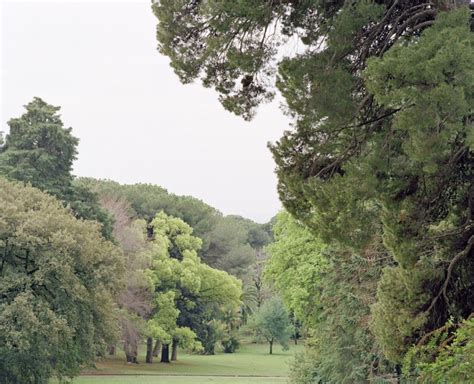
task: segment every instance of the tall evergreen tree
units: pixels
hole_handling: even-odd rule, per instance
[[[72,180],[72,166],[77,154],[78,139],[73,136],[70,128],[65,128],[58,113],[60,108],[48,104],[36,96],[31,102],[25,106],[26,112],[20,118],[13,118],[8,121],[10,131],[0,152],[0,172],[8,178],[30,183],[40,189],[56,196],[63,196],[67,194]]]
[[[271,148],[277,165],[280,198],[288,211],[314,231],[323,242],[364,255],[375,245],[392,263],[384,269],[377,290],[377,301],[372,310],[371,329],[387,358],[399,365],[411,344],[420,342],[424,335],[443,327],[451,316],[459,323],[474,311],[473,282],[474,207],[473,162],[474,49],[467,1],[390,0],[384,1],[224,1],[212,2],[163,0],[153,3],[153,11],[159,20],[158,37],[160,51],[170,57],[172,67],[184,83],[200,78],[204,85],[215,88],[225,108],[250,119],[258,104],[272,97],[274,83],[286,101],[287,112],[294,118],[294,126]],[[302,47],[290,56],[285,56],[285,47],[296,39]]]
[[[4,143],[0,140],[0,174],[12,180],[22,181],[40,189],[56,197],[71,206],[76,216],[81,218],[99,221],[102,225],[102,234],[110,240],[112,237],[112,218],[100,207],[97,196],[85,187],[73,185],[72,165],[77,156],[77,147],[79,140],[71,134],[73,128],[64,128],[59,112],[60,108],[46,103],[40,98],[36,97],[25,106],[26,112],[20,118],[13,118],[8,121],[10,131],[6,136]]]

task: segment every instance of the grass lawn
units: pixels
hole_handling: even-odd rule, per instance
[[[208,384],[208,383],[223,384],[285,384],[288,380],[284,377],[276,378],[270,378],[248,377],[234,378],[218,376],[168,376],[161,375],[157,376],[129,376],[125,377],[121,376],[110,376],[80,377],[72,383],[89,384],[97,384],[101,383],[110,384],[189,384]]]
[[[126,364],[124,356],[122,351],[118,351],[117,356],[104,359],[96,364],[97,369],[85,371],[83,375],[72,382],[79,384],[111,383],[124,384],[135,384],[140,383],[147,384],[158,383],[181,384],[198,384],[211,383],[234,384],[257,384],[286,383],[290,362],[297,351],[301,350],[301,346],[290,345],[290,351],[282,351],[280,346],[274,347],[274,355],[268,355],[268,345],[252,344],[241,346],[237,353],[231,354],[218,353],[211,356],[193,355],[182,352],[178,353],[178,361],[167,364],[159,363],[158,360],[152,364],[144,364],[145,347],[140,348],[139,364]]]

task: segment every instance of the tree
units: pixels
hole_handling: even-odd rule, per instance
[[[260,251],[270,240],[270,235],[264,226],[238,216],[223,216],[220,212],[199,200],[189,196],[178,196],[168,193],[164,188],[154,185],[145,184],[123,185],[112,181],[96,180],[89,178],[80,178],[74,182],[75,187],[93,191],[105,198],[112,196],[123,198],[129,202],[136,216],[145,220],[150,223],[158,212],[162,211],[169,215],[180,219],[193,228],[193,233],[202,240],[202,245],[199,251],[199,255],[204,262],[212,267],[221,269],[240,278],[244,278],[255,259],[255,254]]]
[[[224,270],[229,273],[242,278],[248,271],[249,266],[255,261],[255,252],[249,243],[249,231],[245,224],[240,220],[232,216],[226,216],[218,221],[215,227],[209,235],[210,241],[209,247],[203,256],[203,260],[211,266]]]
[[[128,363],[138,363],[138,345],[147,332],[146,320],[151,312],[154,287],[145,272],[152,262],[145,251],[147,245],[146,222],[140,219],[133,220],[133,211],[130,205],[125,199],[111,195],[101,197],[100,202],[101,206],[110,214],[114,221],[113,236],[122,249],[124,255],[126,269],[123,288],[116,297],[116,302],[119,308],[119,322],[122,334],[125,356]],[[147,356],[147,362],[152,362],[152,356]],[[112,346],[111,351],[115,352],[115,346]]]
[[[241,286],[240,281],[224,272],[210,267],[202,262],[197,253],[202,243],[200,239],[192,235],[193,229],[180,219],[168,216],[163,212],[159,212],[151,223],[153,238],[146,252],[150,255],[152,262],[149,275],[153,283],[156,295],[153,313],[149,321],[152,337],[159,339],[162,344],[162,362],[169,362],[170,345],[173,359],[177,357],[177,349],[179,345],[185,345],[200,349],[202,344],[206,346],[209,334],[201,331],[212,318],[211,315],[222,306],[227,305],[235,307],[240,306]],[[210,352],[213,352],[214,342],[211,337]],[[192,331],[195,339],[190,337]]]
[[[288,344],[291,334],[291,326],[288,313],[285,308],[281,299],[277,297],[273,297],[262,305],[262,306],[255,314],[251,320],[250,327],[256,331],[257,335],[263,337],[269,344],[269,353],[273,354],[273,343],[276,341],[282,346],[284,350],[288,349]]]
[[[36,189],[17,182],[10,182],[0,177],[0,284],[0,381],[6,383],[46,383],[51,376],[72,377],[78,374],[81,367],[92,362],[96,356],[105,353],[105,347],[113,343],[117,335],[116,312],[113,301],[120,288],[123,274],[123,261],[119,248],[102,238],[97,223],[75,219],[55,198]]]
[[[247,118],[252,116],[258,103],[268,99],[274,83],[286,101],[286,110],[295,123],[271,149],[276,162],[280,197],[286,209],[342,257],[348,253],[360,257],[375,249],[391,262],[384,267],[377,290],[377,301],[372,310],[371,329],[387,358],[397,365],[402,364],[404,354],[426,334],[443,326],[451,316],[460,321],[474,311],[473,286],[473,156],[472,124],[473,86],[473,41],[466,1],[358,1],[296,1],[274,2],[258,1],[220,2],[162,1],[153,3],[153,11],[160,21],[157,35],[161,52],[170,57],[172,66],[184,83],[200,78],[204,84],[215,88],[226,108]],[[303,46],[287,57],[277,48],[293,37]]]
[[[270,255],[264,270],[264,278],[273,283],[282,296],[283,300],[295,314],[297,318],[304,320],[307,326],[313,326],[318,317],[321,306],[321,284],[324,274],[328,271],[330,263],[325,255],[327,246],[316,237],[306,228],[291,217],[288,212],[284,211],[278,214],[276,223],[273,229],[275,236],[275,242],[266,247]]]
[[[361,255],[353,253],[350,249],[327,245],[308,228],[294,218],[286,211],[279,213],[273,229],[275,242],[266,247],[269,255],[264,274],[265,279],[272,283],[295,318],[292,325],[292,332],[296,321],[301,321],[307,334],[304,353],[298,355],[292,367],[291,378],[298,383],[328,382],[335,383],[360,383],[393,379],[392,375],[393,367],[384,359],[369,327],[370,308],[376,301],[375,295],[382,270],[390,261],[377,241]]]
[[[71,171],[73,162],[76,158],[77,152],[78,139],[71,135],[72,128],[65,129],[58,113],[60,108],[48,104],[36,96],[26,107],[26,113],[19,118],[14,118],[8,121],[10,132],[6,137],[5,143],[1,150],[0,163],[0,172],[8,178],[30,183],[34,186],[44,191],[57,196],[65,195],[72,181]]]
[[[21,117],[10,119],[8,123],[10,130],[3,145],[0,140],[0,174],[9,179],[26,182],[56,197],[71,206],[76,216],[85,219],[99,221],[102,225],[102,233],[108,239],[112,239],[112,221],[105,211],[101,209],[96,195],[86,188],[73,186],[72,165],[77,156],[78,139],[72,135],[72,128],[64,128],[59,112],[60,108],[48,104],[40,98],[36,97],[25,106],[26,112]]]
[[[419,343],[411,348],[405,357],[404,366],[404,377],[407,381],[415,379],[422,383],[439,382],[471,382],[474,378],[474,368],[472,365],[472,358],[474,351],[474,320],[472,317],[464,321],[459,324],[455,324],[451,321],[441,328],[430,334],[425,335]]]
[[[217,326],[219,329],[219,334],[218,338],[223,349],[223,353],[233,353],[239,348],[240,344],[238,338],[238,330],[241,323],[241,319],[239,309],[235,307],[231,306],[224,306],[221,311],[221,316],[219,322]]]

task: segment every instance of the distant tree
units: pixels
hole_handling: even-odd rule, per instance
[[[114,305],[114,298],[121,288],[124,265],[120,249],[101,236],[98,224],[88,221],[78,220],[54,198],[37,189],[0,178],[0,382],[9,384],[18,383],[47,383],[50,376],[71,377],[78,374],[81,367],[92,362],[96,356],[104,354],[106,345],[112,345],[118,335],[116,311]]]
[[[227,306],[223,308],[221,316],[221,329],[220,342],[223,349],[224,353],[234,353],[238,349],[240,344],[238,339],[238,335],[237,333],[238,329],[241,324],[241,318],[237,308],[232,306]]]
[[[25,106],[27,112],[18,118],[13,118],[8,121],[10,129],[0,153],[0,172],[8,178],[30,183],[37,188],[56,196],[64,196],[68,193],[73,178],[71,172],[73,163],[77,155],[77,147],[79,140],[71,134],[72,128],[64,128],[59,113],[60,108],[48,104],[36,96],[31,102]]]
[[[242,303],[240,313],[242,324],[246,324],[248,319],[258,308],[259,301],[258,300],[258,294],[257,290],[255,286],[251,284],[245,284],[243,287],[243,291],[241,299]]]
[[[106,238],[111,239],[112,231],[112,220],[100,206],[96,195],[86,188],[73,186],[72,165],[77,156],[77,147],[79,140],[71,134],[73,128],[64,128],[59,112],[60,108],[48,104],[40,98],[36,97],[25,106],[26,112],[21,117],[8,120],[10,131],[6,136],[3,146],[0,139],[0,174],[9,179],[26,182],[56,197],[71,206],[76,216],[85,219],[99,221],[102,225],[102,233]]]
[[[250,327],[255,330],[258,336],[263,337],[269,344],[269,353],[273,354],[273,346],[274,342],[278,342],[282,346],[284,350],[288,349],[288,343],[292,333],[289,315],[280,298],[275,296],[263,304],[253,317],[249,323]]]
[[[145,220],[150,224],[156,214],[162,211],[169,215],[180,219],[193,228],[193,234],[202,240],[202,245],[198,252],[203,262],[215,268],[223,270],[240,278],[244,278],[255,260],[257,253],[261,252],[263,247],[271,241],[271,228],[267,225],[262,225],[239,216],[224,216],[216,209],[195,198],[188,196],[178,196],[170,193],[165,189],[159,186],[148,184],[122,185],[116,182],[105,180],[97,180],[90,178],[80,178],[74,181],[75,188],[81,187],[99,194],[101,197],[114,196],[126,199],[130,204],[136,216]]]
[[[230,215],[219,220],[216,226],[209,235],[210,239],[210,244],[208,249],[203,256],[203,260],[208,264],[212,266],[226,271],[238,277],[243,277],[248,271],[249,266],[255,261],[255,251],[248,242],[248,227],[240,220]]]

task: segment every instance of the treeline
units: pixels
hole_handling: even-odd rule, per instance
[[[251,120],[258,105],[272,99],[277,89],[285,101],[284,110],[293,120],[292,128],[270,147],[276,163],[280,198],[287,211],[278,217],[265,276],[280,290],[285,302],[309,332],[306,352],[294,364],[292,375],[294,383],[351,383],[380,382],[466,383],[474,381],[474,219],[474,131],[473,120],[474,92],[474,19],[465,1],[273,1],[255,0],[207,2],[162,0],[153,3],[152,10],[158,19],[157,36],[160,52],[170,58],[172,67],[184,84],[197,80],[219,92],[219,99],[226,110]],[[294,41],[298,49],[286,49]]]
[[[146,184],[122,185],[115,182],[73,177],[71,170],[77,151],[78,140],[62,124],[58,109],[37,98],[26,106],[26,113],[9,121],[10,131],[0,145],[0,381],[6,383],[45,383],[51,377],[72,377],[98,357],[114,353],[119,342],[129,363],[138,363],[138,350],[141,343],[146,342],[146,363],[152,363],[154,357],[160,355],[160,361],[165,363],[178,359],[178,348],[213,355],[218,344],[225,352],[234,352],[239,345],[238,330],[270,295],[262,284],[262,262],[265,258],[264,248],[272,239],[271,227],[237,216],[226,216],[198,199],[173,195],[160,187]],[[278,302],[272,317],[274,323],[289,331],[289,318]]]
[[[249,267],[254,264],[258,252],[263,252],[263,248],[272,241],[271,223],[261,225],[239,216],[224,216],[216,209],[193,197],[170,194],[167,190],[159,186],[147,184],[121,185],[117,182],[87,178],[79,178],[74,181],[74,186],[92,191],[100,197],[103,206],[112,205],[120,200],[128,202],[130,206],[129,211],[130,216],[141,218],[148,222],[152,220],[157,212],[163,211],[169,215],[181,219],[193,228],[193,234],[203,240],[199,255],[209,265],[226,271],[238,277],[248,276]]]

